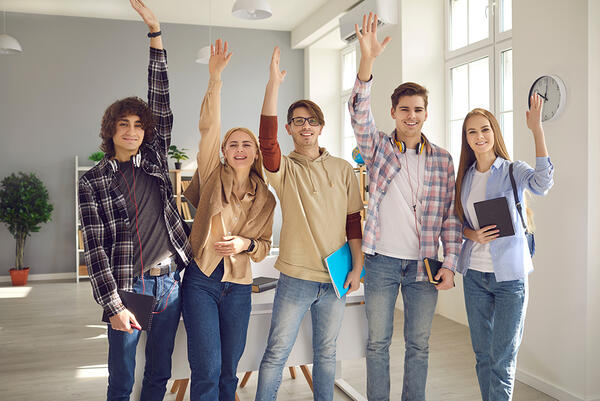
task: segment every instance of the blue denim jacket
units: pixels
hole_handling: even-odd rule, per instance
[[[533,267],[523,227],[516,207],[509,174],[510,161],[497,157],[491,168],[491,172],[486,187],[486,199],[491,199],[503,196],[507,199],[516,235],[498,238],[490,242],[490,249],[496,281],[505,281],[522,279],[532,271]],[[527,163],[519,161],[514,162],[514,176],[520,198],[523,202],[523,191],[526,189],[537,195],[545,195],[553,184],[553,173],[554,169],[549,157],[536,157],[536,168],[532,169]],[[467,273],[474,242],[465,238],[462,245],[457,265],[457,271],[463,274]],[[465,172],[461,193],[462,204],[466,205],[471,188],[476,162]],[[473,230],[473,222],[465,215],[465,225]],[[522,216],[526,219],[524,207]]]

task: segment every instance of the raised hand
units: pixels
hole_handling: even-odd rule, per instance
[[[225,41],[223,46],[221,39],[217,39],[214,45],[211,44],[211,55],[208,63],[210,76],[215,79],[220,79],[221,73],[225,68],[231,58],[232,54],[230,51],[228,54],[228,43],[229,42]]]
[[[130,0],[130,3],[133,9],[141,16],[143,20],[148,26],[151,32],[156,32],[160,31],[160,25],[158,19],[152,11],[140,0]]]
[[[358,24],[355,25],[356,34],[360,45],[361,57],[367,59],[373,59],[380,55],[391,40],[391,39],[388,35],[381,43],[377,39],[377,14],[369,13],[368,17],[366,14],[363,16],[362,33],[360,32]]]
[[[537,129],[541,128],[541,115],[543,107],[543,99],[538,93],[534,93],[530,99],[530,110],[526,111],[526,115],[527,127],[535,133]]]
[[[270,65],[270,74],[269,81],[274,84],[281,84],[286,76],[287,72],[286,70],[281,70],[279,65],[280,61],[280,50],[277,45],[274,49]]]

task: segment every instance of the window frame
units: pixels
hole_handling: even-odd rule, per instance
[[[352,161],[351,153],[346,154],[346,149],[344,149],[345,140],[351,136],[345,136],[346,129],[346,125],[351,123],[345,120],[345,115],[347,108],[347,104],[353,89],[354,84],[348,89],[343,89],[344,71],[344,56],[355,51],[355,69],[357,74],[358,72],[359,63],[357,43],[352,43],[340,50],[340,107],[339,109],[341,126],[340,133],[340,145],[339,147],[342,158],[350,162]],[[352,136],[356,142],[354,134]]]
[[[452,69],[485,57],[489,57],[489,75],[490,79],[489,86],[490,100],[489,98],[490,111],[499,119],[500,114],[507,112],[501,110],[503,78],[502,74],[501,53],[512,49],[512,28],[500,33],[500,17],[501,13],[499,9],[502,5],[501,0],[489,0],[489,7],[493,15],[488,19],[490,35],[487,39],[479,41],[455,50],[450,50],[452,24],[451,17],[451,0],[445,0],[446,31],[445,84],[446,94],[446,119],[445,123],[447,147],[450,152],[453,148],[453,140],[451,131],[452,119]],[[513,82],[513,135],[515,118],[514,107],[514,78]],[[512,155],[514,148],[507,151]],[[514,58],[513,60],[513,78],[514,76]]]

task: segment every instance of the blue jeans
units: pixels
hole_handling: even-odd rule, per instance
[[[171,358],[174,347],[174,341],[181,314],[181,302],[178,283],[174,279],[174,273],[154,277],[144,274],[145,294],[154,296],[157,300],[155,312],[162,311],[153,315],[151,329],[147,334],[147,341],[145,351],[145,367],[140,400],[145,401],[149,400],[158,401],[163,399],[166,389],[166,385],[171,375]],[[107,400],[129,400],[134,382],[136,350],[140,335],[140,331],[134,329],[132,334],[122,331],[114,330],[108,323],[108,341],[109,345],[108,362],[109,375],[108,380]],[[142,294],[143,290],[142,278],[134,278],[133,292]]]
[[[183,281],[183,315],[188,341],[188,358],[191,370],[191,380],[190,399],[206,401],[217,400],[234,401],[238,380],[236,375],[238,363],[244,351],[251,308],[251,286],[221,281],[224,271],[222,260],[209,278],[198,267],[194,261],[186,269]]]
[[[485,273],[469,269],[464,276],[464,294],[472,345],[476,358],[476,369],[480,388],[483,401],[492,401],[511,400],[514,386],[517,354],[521,342],[528,298],[528,286],[527,279],[497,282],[494,273]]]
[[[404,375],[402,395],[402,401],[424,401],[428,366],[429,339],[438,293],[434,286],[427,282],[416,281],[417,261],[400,259],[377,254],[366,255],[365,266],[366,271],[365,282],[365,302],[368,325],[368,339],[366,356],[367,364],[367,397],[370,401],[389,400],[390,388],[389,348],[392,340],[395,306],[400,286],[404,305],[404,332],[405,348]]]
[[[284,366],[295,342],[302,321],[306,312],[310,309],[312,319],[313,375],[314,401],[333,401],[336,361],[336,341],[341,326],[345,305],[345,297],[338,299],[331,283],[323,283],[293,278],[281,273],[276,289],[270,330],[267,347],[263,356],[260,367],[256,397],[256,401],[272,401],[276,399],[278,389],[280,385]]]

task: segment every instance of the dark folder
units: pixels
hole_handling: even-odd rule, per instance
[[[119,289],[118,293],[124,306],[135,316],[142,329],[148,331],[151,329],[152,320],[155,303],[155,299],[154,296],[135,293]],[[105,311],[101,320],[105,322],[109,322],[108,314]]]
[[[271,289],[276,287],[278,279],[274,278],[264,277],[257,277],[253,279],[252,288],[252,292],[258,293],[264,291]]]
[[[439,261],[434,259],[428,258],[424,258],[423,260],[425,265],[426,271],[428,278],[429,282],[433,284],[437,284],[441,283],[441,279],[440,281],[434,279],[437,274],[438,274],[439,270],[442,266],[442,262]]]
[[[476,213],[480,228],[490,225],[496,225],[499,232],[499,237],[511,236],[515,234],[511,216],[506,197],[500,197],[492,199],[474,203],[474,208]]]

